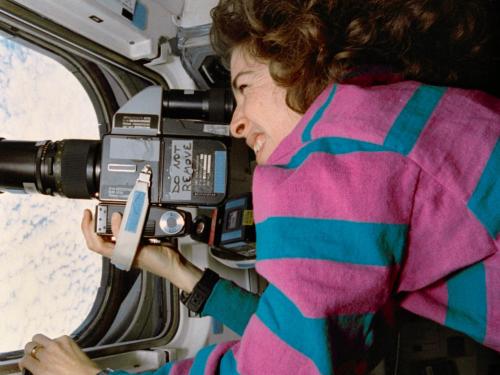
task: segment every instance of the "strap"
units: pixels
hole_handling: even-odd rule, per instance
[[[199,314],[202,310],[215,285],[220,278],[218,274],[211,270],[207,268],[204,272],[201,279],[198,282],[193,289],[192,293],[189,294],[181,291],[180,299],[183,304],[190,310],[195,313]]]
[[[143,230],[146,216],[149,205],[149,189],[151,178],[151,167],[147,164],[142,170],[137,180],[135,185],[128,198],[126,205],[123,219],[112,256],[111,261],[117,268],[127,271],[131,268],[139,243]]]

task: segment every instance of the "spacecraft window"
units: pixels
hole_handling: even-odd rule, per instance
[[[89,313],[96,298],[102,271],[102,258],[86,249],[80,230],[80,222],[83,208],[92,208],[96,203],[89,200],[74,200],[37,194],[6,194],[0,194],[0,331],[2,335],[0,342],[0,354],[21,349],[35,333],[42,333],[54,337],[72,333],[80,326]],[[0,36],[0,137],[11,140],[58,140],[70,138],[98,139],[99,135],[95,110],[84,88],[71,72],[57,61],[17,43],[11,39]]]

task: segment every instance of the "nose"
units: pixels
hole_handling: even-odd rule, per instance
[[[248,121],[242,112],[239,106],[236,106],[235,110],[233,114],[232,119],[230,123],[230,130],[233,137],[238,138],[244,138],[248,132],[249,126]]]

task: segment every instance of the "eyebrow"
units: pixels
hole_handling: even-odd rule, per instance
[[[240,71],[232,80],[231,87],[232,85],[233,90],[237,91],[237,80],[242,76],[246,74],[249,74],[253,72],[249,70],[244,70],[246,71]]]

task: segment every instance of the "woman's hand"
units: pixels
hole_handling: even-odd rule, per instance
[[[20,369],[27,369],[34,375],[95,375],[101,371],[98,365],[91,360],[78,346],[69,336],[63,336],[53,340],[41,334],[37,334],[32,339],[25,347],[24,351],[25,353],[19,364]]]
[[[133,266],[137,267],[167,279],[179,288],[189,293],[200,279],[203,272],[187,260],[175,249],[166,246],[148,245],[139,247]],[[115,244],[111,241],[96,234],[94,230],[94,219],[90,210],[85,210],[82,221],[81,226],[87,245],[89,249],[111,259]],[[114,213],[111,220],[112,232],[114,236],[118,235],[121,222],[121,214]]]

